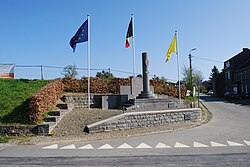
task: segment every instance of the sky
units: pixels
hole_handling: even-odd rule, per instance
[[[88,13],[90,16],[90,25],[91,69],[98,69],[90,71],[93,77],[102,69],[106,69],[110,68],[115,77],[127,77],[132,75],[133,67],[133,52],[132,47],[125,49],[125,39],[129,22],[132,14],[134,14],[134,33],[136,57],[135,56],[136,72],[141,73],[142,69],[141,65],[142,53],[147,51],[149,58],[149,70],[151,76],[165,77],[170,81],[178,81],[177,55],[173,52],[170,59],[166,64],[165,59],[166,54],[175,32],[177,29],[177,46],[179,59],[180,79],[183,78],[182,72],[184,66],[189,67],[189,62],[188,55],[191,49],[198,48],[191,52],[192,56],[192,66],[203,74],[204,81],[208,79],[212,69],[215,65],[220,71],[223,67],[223,62],[241,52],[243,48],[250,48],[250,14],[249,10],[250,0],[73,0],[21,0],[1,0],[0,11],[0,64],[16,64],[15,73],[15,78],[35,78],[39,79],[41,75],[39,67],[19,67],[25,65],[29,66],[40,65],[58,67],[64,67],[68,65],[75,65],[79,68],[87,69],[87,47],[88,43],[78,43],[74,54],[69,44],[70,39],[81,25],[87,18]],[[44,67],[44,79],[49,79],[62,77],[63,68],[52,68]],[[87,70],[79,71],[78,77],[87,76]],[[203,58],[216,61],[210,61],[199,58]]]

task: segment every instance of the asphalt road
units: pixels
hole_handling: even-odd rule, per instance
[[[82,141],[74,142],[52,143],[44,145],[0,145],[0,166],[12,165],[17,166],[23,165],[27,166],[31,165],[58,166],[62,165],[75,166],[152,166],[250,166],[250,106],[231,103],[220,99],[207,96],[203,96],[202,99],[204,105],[212,112],[213,116],[212,120],[208,123],[194,128],[178,131],[161,133],[142,136],[86,142]]]

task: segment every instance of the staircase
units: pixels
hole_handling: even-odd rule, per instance
[[[49,134],[54,129],[59,122],[67,113],[76,108],[87,108],[88,106],[88,97],[83,95],[66,95],[61,98],[61,99],[63,102],[62,104],[58,104],[56,107],[58,108],[58,110],[54,110],[49,112],[48,115],[48,117],[44,118],[44,120],[43,124],[48,125],[49,127]],[[91,106],[93,105],[93,101],[91,99],[92,104]]]
[[[135,100],[134,99],[130,99],[128,102],[119,107],[120,109],[127,110],[135,110],[136,109]]]
[[[48,117],[44,118],[44,120],[43,124],[45,124],[49,125],[49,132],[53,132],[52,131],[58,123],[63,117],[64,116],[73,109],[73,105],[71,104],[59,104],[56,106],[60,109],[59,110],[55,110],[51,111],[48,113]]]

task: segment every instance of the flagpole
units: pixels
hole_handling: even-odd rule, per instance
[[[88,108],[90,111],[90,16],[88,13],[87,17],[88,21],[88,50],[87,48],[88,52]]]
[[[181,103],[181,95],[180,82],[180,78],[179,63],[179,57],[177,43],[177,30],[175,31],[176,39],[176,48],[177,62],[178,77],[178,89],[179,103]]]
[[[132,37],[132,41],[133,55],[133,74],[135,78],[136,73],[135,68],[135,55],[136,55],[135,51],[135,47],[134,34],[135,34],[134,31],[134,16],[135,15],[131,14],[132,22],[132,31],[133,33]]]

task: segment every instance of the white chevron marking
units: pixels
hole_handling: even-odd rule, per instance
[[[244,140],[245,143],[249,146],[250,146],[250,141],[248,141]]]
[[[111,145],[107,144],[104,145],[98,148],[99,149],[113,149],[113,147]]]
[[[215,142],[211,141],[211,146],[214,147],[220,147],[227,146],[227,145]]]
[[[76,149],[75,145],[73,144],[59,148],[62,149]]]
[[[163,143],[159,142],[156,146],[155,148],[171,148],[171,147]]]
[[[246,146],[243,144],[230,141],[227,141],[228,145],[231,146]]]
[[[83,146],[77,149],[95,149],[91,146],[93,145],[88,144],[88,145]]]
[[[121,149],[125,149],[134,148],[126,143],[124,143],[117,148]]]
[[[210,146],[197,142],[194,141],[193,146],[194,147],[208,147]]]
[[[144,143],[142,143],[135,148],[152,148],[152,147]]]
[[[190,147],[190,146],[177,142],[176,143],[174,147],[177,148],[186,148]]]
[[[58,144],[52,144],[54,145],[50,145],[42,148],[43,149],[58,149]]]

